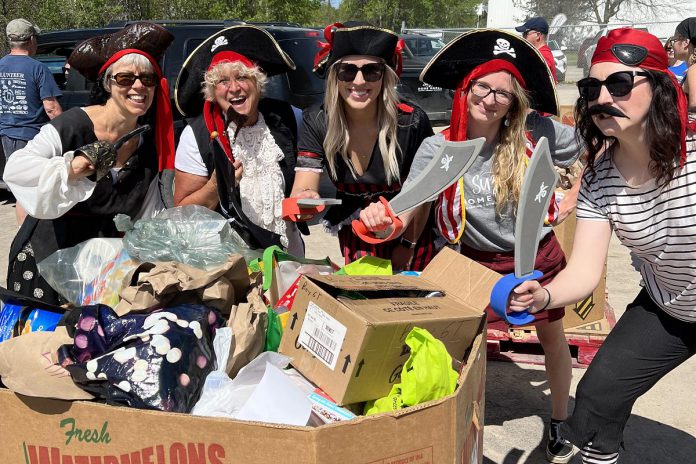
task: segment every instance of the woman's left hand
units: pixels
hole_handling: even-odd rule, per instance
[[[235,182],[235,186],[239,186],[240,183],[243,176],[243,165],[241,161],[236,159],[233,163],[234,169]]]

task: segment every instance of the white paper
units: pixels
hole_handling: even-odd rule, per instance
[[[299,339],[299,343],[318,358],[320,361],[332,370],[334,370],[347,332],[347,328],[337,320],[331,316],[314,303],[310,301],[300,330]]]
[[[303,426],[308,423],[312,409],[312,404],[305,393],[281,370],[270,363],[266,363],[266,369],[262,379],[237,415],[236,419],[290,425]]]

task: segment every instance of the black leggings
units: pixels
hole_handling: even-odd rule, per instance
[[[696,353],[696,323],[685,322],[668,315],[653,302],[646,290],[642,290],[620,319],[599,350],[577,388],[575,408],[573,414],[566,423],[563,431],[566,438],[581,448],[590,442],[593,449],[603,453],[617,453],[623,440],[623,431],[635,401],[668,373]],[[693,400],[681,399],[690,405]]]

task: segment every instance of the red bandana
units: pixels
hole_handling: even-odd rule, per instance
[[[674,74],[668,71],[668,61],[665,49],[659,39],[650,33],[630,28],[623,28],[610,31],[607,36],[600,39],[591,61],[592,65],[603,62],[621,63],[612,51],[612,46],[621,44],[641,46],[647,48],[647,57],[636,66],[645,69],[666,73],[672,81],[677,93],[677,108],[681,121],[681,144],[680,167],[684,166],[686,159],[686,135],[687,127],[696,130],[692,122],[691,126],[688,121],[688,109],[686,97]]]
[[[145,52],[138,49],[123,49],[111,56],[100,69],[98,75],[101,75],[106,69],[125,55],[133,53],[141,55],[147,58],[152,65],[156,74],[161,79],[155,91],[155,102],[156,106],[155,125],[155,142],[158,153],[159,165],[159,170],[174,170],[175,151],[173,121],[169,88],[167,79],[163,77],[161,69],[154,58]]]

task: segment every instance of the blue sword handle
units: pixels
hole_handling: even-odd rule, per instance
[[[543,276],[542,272],[535,270],[532,273],[522,277],[517,277],[513,274],[508,274],[499,279],[492,289],[490,300],[490,305],[495,313],[511,325],[523,325],[531,323],[535,320],[535,316],[527,311],[508,313],[507,309],[510,296],[514,289],[522,283],[529,280],[537,280]]]

